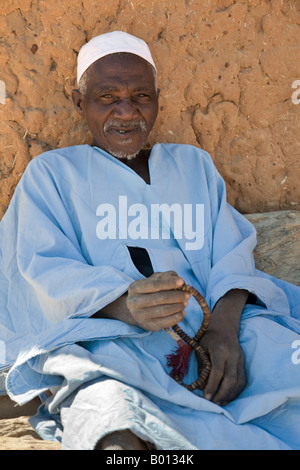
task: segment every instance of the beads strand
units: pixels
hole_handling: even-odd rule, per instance
[[[199,370],[199,377],[192,383],[188,385],[183,383],[178,374],[174,375],[174,379],[181,385],[190,391],[197,389],[203,390],[208,380],[211,369],[211,364],[208,356],[206,352],[199,342],[209,326],[211,314],[210,310],[205,299],[194,287],[185,284],[177,289],[190,293],[196,300],[202,309],[203,315],[203,320],[201,326],[193,338],[191,338],[177,325],[173,325],[172,330],[166,327],[165,331],[170,334],[173,339],[178,342],[182,340],[192,349],[195,351],[198,357],[198,363],[200,363]]]

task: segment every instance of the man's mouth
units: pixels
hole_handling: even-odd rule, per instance
[[[128,135],[133,133],[137,131],[141,131],[141,129],[140,127],[137,127],[129,129],[111,128],[109,131],[110,132],[116,133],[120,135],[128,136]]]
[[[121,123],[117,121],[112,121],[105,123],[104,128],[104,132],[107,133],[112,133],[119,136],[120,137],[125,137],[127,138],[137,132],[145,132],[146,130],[146,126],[145,122],[141,120],[136,120],[138,121],[133,121],[126,123]]]

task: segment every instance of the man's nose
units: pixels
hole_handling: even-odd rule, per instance
[[[115,116],[121,119],[130,119],[135,118],[138,116],[138,112],[136,107],[135,105],[130,98],[126,98],[119,101],[115,109]]]

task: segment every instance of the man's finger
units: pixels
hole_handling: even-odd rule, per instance
[[[224,374],[224,365],[219,364],[217,365],[212,362],[212,367],[208,380],[207,384],[204,389],[204,397],[208,400],[212,400],[216,394],[219,388],[223,378]]]
[[[142,313],[145,318],[148,318],[152,320],[161,319],[162,319],[171,315],[172,315],[183,312],[185,316],[185,313],[180,302],[178,305],[177,302],[173,304],[156,306],[157,307],[147,307],[142,310],[143,313]]]
[[[243,390],[246,384],[246,379],[244,367],[244,363],[245,362],[241,361],[237,369],[237,375],[235,384],[226,396],[222,397],[216,397],[216,402],[220,403],[221,406],[224,406],[232,401],[238,397]]]
[[[181,321],[182,321],[185,315],[185,314],[185,311],[177,312],[175,314],[169,315],[165,317],[153,318],[147,321],[145,328],[151,331],[159,331],[166,328],[170,328]]]
[[[244,387],[245,383],[245,379],[244,370],[241,364],[232,363],[227,362],[225,365],[223,377],[219,383],[219,386],[216,392],[212,397],[212,401],[220,406],[224,406],[228,403],[236,398],[241,392]]]
[[[178,288],[184,284],[184,280],[177,275],[174,271],[170,271],[162,273],[155,273],[148,278],[138,280],[131,284],[128,290],[129,294],[141,294],[157,292],[165,290],[170,290]]]
[[[180,309],[181,309],[187,306],[190,294],[182,291],[172,290],[162,291],[151,293],[138,294],[134,294],[130,293],[127,303],[137,309],[152,307],[166,306],[172,304],[180,304]]]
[[[231,393],[235,394],[236,387],[237,383],[237,378],[236,374],[234,375],[226,375],[226,373],[225,373],[218,389],[212,400],[215,403],[221,406],[229,402],[229,397],[233,394]]]

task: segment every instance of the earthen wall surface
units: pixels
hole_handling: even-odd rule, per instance
[[[91,142],[89,131],[74,110],[70,93],[76,85],[76,57],[81,46],[95,35],[115,30],[123,30],[142,38],[148,42],[159,72],[159,86],[161,90],[160,113],[149,142],[175,142],[196,145],[209,152],[227,184],[229,202],[242,212],[259,212],[288,209],[300,209],[300,23],[300,0],[103,0],[0,0],[0,84],[2,88],[2,101],[0,105],[0,217],[4,214],[16,185],[30,160],[44,151],[60,147]],[[6,99],[3,104],[3,87],[5,83]]]

